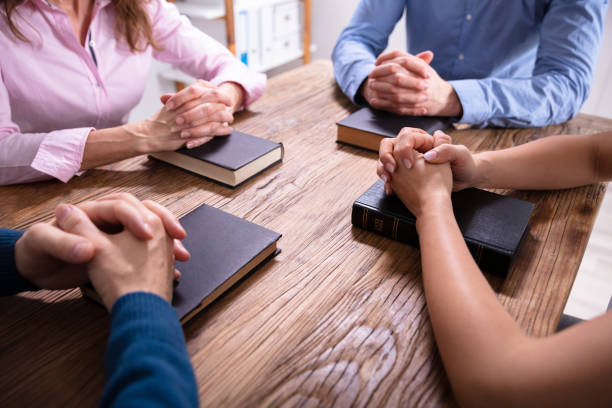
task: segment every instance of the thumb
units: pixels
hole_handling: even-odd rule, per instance
[[[428,64],[430,64],[432,61],[434,57],[434,55],[432,51],[427,50],[416,55],[416,56],[424,61]]]
[[[440,130],[436,130],[433,135],[433,146],[435,147],[439,146],[443,144],[451,144],[452,142],[452,137]]]
[[[64,231],[50,224],[41,224],[32,228],[26,233],[27,243],[30,254],[44,254],[68,263],[77,264],[88,262],[94,256],[94,247],[88,240],[81,237]]]
[[[160,96],[160,99],[161,103],[165,105],[166,103],[174,94],[164,94]]]
[[[470,159],[471,154],[467,148],[462,145],[442,144],[429,151],[424,154],[424,157],[427,162],[436,164],[449,162],[452,164],[462,163]]]

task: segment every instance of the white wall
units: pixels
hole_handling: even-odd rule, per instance
[[[313,54],[313,59],[330,59],[334,45],[341,31],[348,23],[359,0],[313,0],[312,21],[312,42],[317,45],[317,49]],[[609,9],[606,18],[603,43],[592,86],[590,95],[581,112],[612,118],[612,13]],[[139,120],[150,116],[161,105],[158,101],[160,94],[174,91],[173,83],[159,79],[158,73],[162,70],[168,68],[165,64],[155,63],[150,74],[147,88],[141,102],[133,111],[131,115],[131,120]],[[224,27],[222,21],[193,21],[196,25],[215,38],[224,43],[225,39]],[[388,49],[406,49],[405,25],[403,17],[390,37]],[[289,63],[287,66],[268,72],[270,77],[298,65]]]

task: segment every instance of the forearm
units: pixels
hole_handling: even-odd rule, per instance
[[[420,244],[424,287],[430,316],[439,350],[451,383],[460,400],[471,396],[463,394],[473,391],[473,386],[495,370],[500,350],[510,351],[512,345],[524,339],[522,332],[498,301],[493,291],[472,258],[455,221],[450,200],[442,204],[431,206],[417,221]]]
[[[197,385],[185,346],[183,334],[176,313],[166,301],[155,295],[140,292],[126,295],[117,300],[111,312],[111,332],[106,354],[106,371],[107,383],[99,406],[143,406],[198,407]]]
[[[611,174],[609,169],[605,166],[601,167],[599,163],[609,162],[610,153],[612,153],[612,133],[595,135],[572,135],[552,136],[504,150],[479,153],[474,156],[477,168],[477,172],[481,177],[476,187],[493,188],[524,189],[561,189],[584,185],[607,179]]]
[[[142,154],[149,153],[150,149],[146,135],[146,131],[140,123],[135,123],[122,126],[92,131],[87,138],[80,170],[86,170],[111,163]]]

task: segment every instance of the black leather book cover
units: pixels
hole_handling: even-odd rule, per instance
[[[506,274],[528,228],[528,222],[534,207],[532,203],[478,189],[467,189],[452,194],[453,210],[459,227],[472,254],[482,270],[497,274]],[[416,220],[413,215],[395,195],[387,196],[384,191],[384,183],[380,180],[353,203],[352,218],[353,225],[382,234],[386,236],[418,247],[418,237],[416,229]]]
[[[451,118],[424,116],[409,116],[397,115],[389,112],[377,110],[366,107],[355,112],[337,123],[338,125],[380,135],[386,137],[396,137],[403,127],[409,127],[420,128],[431,134],[437,130],[444,130],[450,127],[452,123]]]
[[[235,171],[264,155],[282,146],[278,143],[250,135],[234,130],[227,136],[218,136],[201,146],[191,149],[181,148],[177,152],[205,161],[229,170]]]
[[[210,296],[242,269],[265,250],[274,245],[281,235],[275,232],[232,215],[208,205],[203,205],[180,219],[187,233],[187,237],[182,242],[185,247],[191,254],[190,260],[186,262],[177,262],[177,267],[181,273],[181,277],[175,287],[173,301],[173,305],[181,319],[200,307],[204,300],[206,305],[211,302]],[[222,293],[217,293],[215,298]]]

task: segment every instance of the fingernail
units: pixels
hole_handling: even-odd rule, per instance
[[[176,120],[176,124],[178,125],[182,125],[185,121],[184,118],[180,117],[179,116]]]
[[[428,96],[426,95],[422,95],[419,97],[419,101],[423,102],[427,100],[428,98]]]
[[[62,222],[68,215],[72,210],[72,207],[69,205],[63,205],[57,208],[56,215],[58,222]]]
[[[424,155],[425,160],[430,161],[436,159],[437,155],[437,153],[435,150],[431,150],[427,152]]]
[[[171,110],[175,107],[174,102],[168,102],[166,105],[167,109]]]
[[[186,146],[189,150],[190,149],[194,146],[194,143],[192,142],[190,142],[186,144]]]
[[[144,223],[142,227],[146,234],[150,236],[153,236],[153,231],[151,227],[148,223]]]
[[[386,165],[385,163],[385,168],[389,173],[393,173],[394,171],[394,166],[389,163],[387,163]]]
[[[445,134],[440,130],[436,130],[433,135],[436,136],[442,136]]]
[[[403,162],[406,168],[410,169],[412,167],[412,163],[407,159],[403,159]]]
[[[425,72],[425,78],[430,78],[430,76],[429,72]]]
[[[423,81],[421,85],[422,89],[428,89],[429,87],[429,82],[427,81]]]
[[[89,252],[89,243],[82,242],[78,242],[74,247],[72,253],[73,251],[73,257],[76,259],[80,259],[85,257]]]
[[[181,132],[181,137],[184,138],[189,138],[191,136],[190,132],[184,131],[185,132]]]
[[[383,183],[388,183],[388,181],[389,181],[387,176],[386,173],[384,173],[379,177],[385,182]]]

